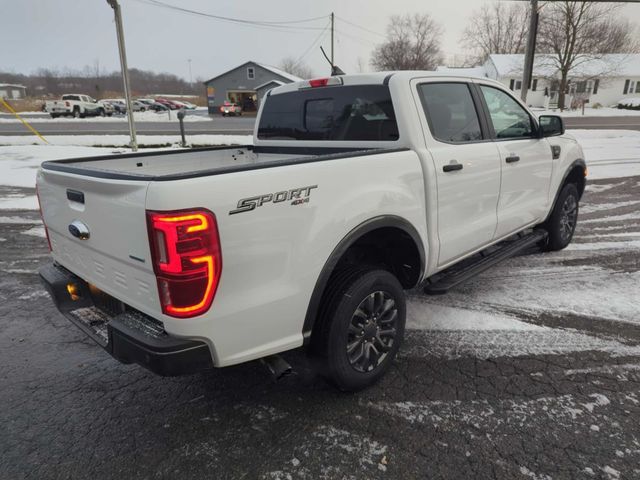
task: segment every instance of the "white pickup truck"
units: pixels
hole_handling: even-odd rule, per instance
[[[98,101],[86,95],[78,94],[67,94],[62,96],[60,100],[51,100],[45,102],[45,110],[52,118],[56,118],[60,116],[72,116],[76,118],[83,118],[87,116],[111,116],[114,112],[114,107],[104,102]]]
[[[277,353],[304,347],[321,367],[321,372],[342,390],[356,390],[372,384],[388,369],[403,340],[406,313],[404,290],[420,286],[428,293],[442,293],[493,264],[525,249],[562,250],[572,239],[586,178],[582,148],[565,132],[560,116],[536,117],[506,89],[492,80],[415,71],[338,76],[293,83],[271,90],[260,107],[252,145],[119,155],[44,162],[38,173],[37,187],[53,261],[39,273],[59,309],[118,360],[142,365],[162,375],[174,375],[261,359],[280,373],[288,366]]]

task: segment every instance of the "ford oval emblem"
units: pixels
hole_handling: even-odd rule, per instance
[[[74,220],[68,227],[69,232],[75,237],[84,240],[89,239],[90,235],[89,228],[82,222],[78,220]]]

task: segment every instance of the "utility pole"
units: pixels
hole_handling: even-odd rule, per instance
[[[330,58],[332,70],[333,70],[334,64],[334,24],[335,16],[333,12],[331,14],[331,54]]]
[[[538,7],[538,0],[531,0],[530,24],[525,55],[523,76],[521,92],[521,100],[526,103],[527,94],[532,82],[534,58],[539,16]]]
[[[107,0],[107,3],[113,8],[116,26],[120,60],[124,86],[124,90],[126,103],[130,137],[130,146],[134,152],[138,150],[133,114],[129,78],[126,55],[124,35],[122,22],[121,9],[118,0]]]
[[[190,86],[191,87],[193,83],[192,76],[192,72],[191,65],[192,59],[189,58],[188,61],[189,70]]]

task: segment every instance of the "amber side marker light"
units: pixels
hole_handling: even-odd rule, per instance
[[[588,169],[586,166],[584,169],[584,177],[587,177],[588,175]]]

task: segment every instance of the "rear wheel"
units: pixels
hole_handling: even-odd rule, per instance
[[[325,362],[326,368],[325,376],[341,390],[356,391],[371,385],[380,379],[390,366],[403,340],[406,316],[405,296],[401,285],[395,276],[388,272],[374,267],[352,267],[348,270],[340,272],[332,277],[332,281],[320,311],[318,336],[314,343],[317,352]]]
[[[579,196],[576,184],[570,183],[565,185],[559,195],[553,210],[544,227],[547,231],[549,235],[546,250],[555,251],[564,249],[571,241],[576,228],[579,209]]]
[[[75,107],[73,111],[73,117],[76,118],[80,118],[81,116],[81,115],[80,111],[78,107]]]
[[[99,109],[99,114],[101,117],[105,117],[106,115],[105,110],[103,109]]]

